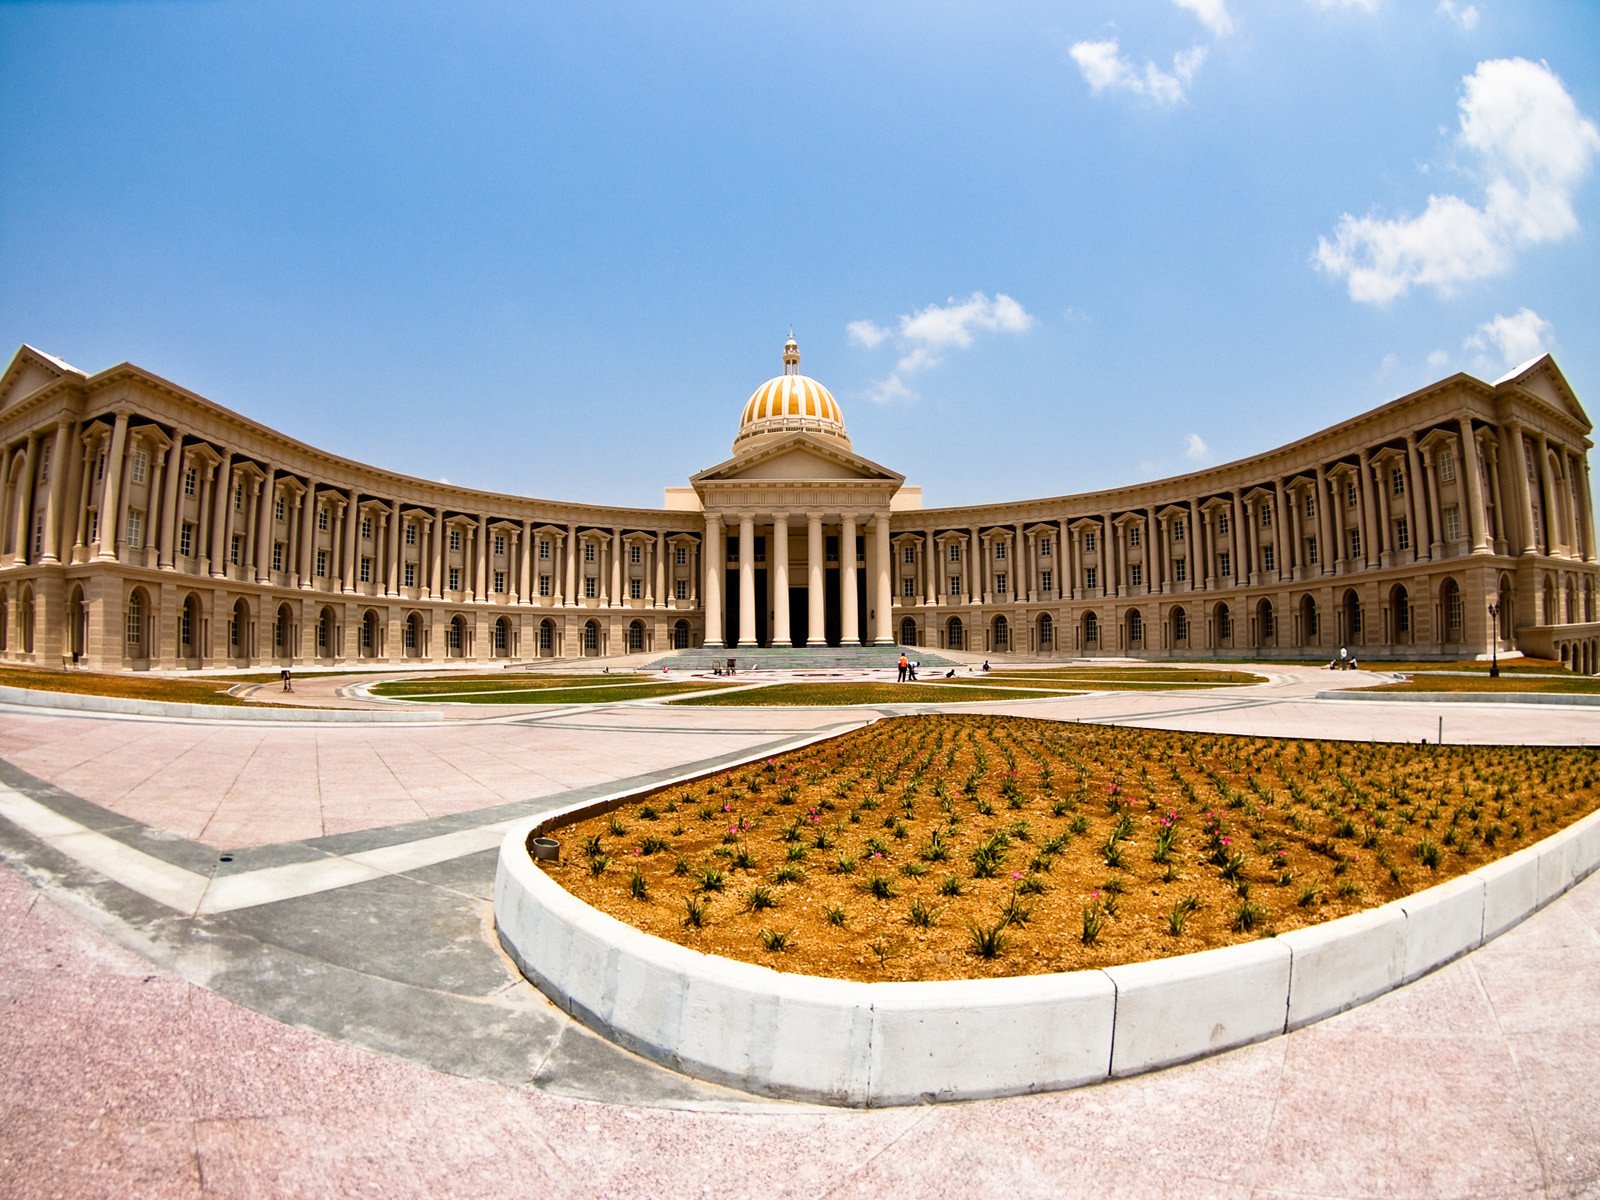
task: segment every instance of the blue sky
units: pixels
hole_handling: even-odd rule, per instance
[[[92,371],[127,359],[312,444],[395,470],[499,491],[646,506],[728,452],[744,399],[772,373],[792,324],[810,373],[837,395],[857,450],[922,483],[929,506],[1049,495],[1136,482],[1270,449],[1462,368],[1491,378],[1530,353],[1550,349],[1590,411],[1600,411],[1600,5],[1588,0],[1144,0],[972,5],[348,4],[186,3],[0,3],[0,250],[0,343],[28,342]]]

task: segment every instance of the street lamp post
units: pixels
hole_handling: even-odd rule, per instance
[[[1498,678],[1499,674],[1497,650],[1499,637],[1498,620],[1501,608],[1499,602],[1491,602],[1488,606],[1488,611],[1491,618],[1492,648],[1491,678]]]

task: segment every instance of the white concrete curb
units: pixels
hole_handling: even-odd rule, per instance
[[[1365,1002],[1469,952],[1547,903],[1600,866],[1600,812],[1479,870],[1375,909],[1271,938],[1168,959],[1088,971],[976,981],[865,984],[792,974],[696,952],[638,930],[582,903],[533,864],[526,845],[531,835],[575,815],[571,812],[520,822],[502,843],[493,897],[500,940],[525,974],[557,1004],[602,1034],[675,1070],[758,1094],[853,1106],[882,1106],[1057,1090],[1152,1070],[1281,1034]]]
[[[440,722],[436,715],[424,712],[391,711],[250,705],[220,705],[168,702],[0,686],[0,703],[60,711],[208,721],[224,721],[310,723],[395,723]]]

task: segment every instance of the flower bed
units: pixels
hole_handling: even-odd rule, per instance
[[[560,864],[540,864],[572,894],[640,929],[697,950],[792,972],[863,981],[962,979],[1070,971],[1191,953],[1310,925],[1401,897],[1474,869],[1567,825],[1600,804],[1600,762],[1594,750],[1448,747],[1287,741],[1069,725],[1024,719],[952,715],[898,719],[706,779],[665,788],[551,831],[564,845]]]

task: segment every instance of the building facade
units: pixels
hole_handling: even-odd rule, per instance
[[[783,370],[745,403],[731,458],[668,490],[662,509],[633,509],[493,494],[404,476],[317,450],[127,363],[91,375],[25,345],[0,377],[0,661],[129,669],[516,660],[697,648],[891,643],[1043,658],[1329,658],[1343,645],[1360,658],[1458,658],[1519,651],[1559,658],[1586,674],[1600,669],[1596,548],[1588,463],[1591,423],[1549,355],[1491,384],[1461,373],[1279,449],[1196,473],[1108,491],[929,510],[901,475],[855,453],[833,395],[801,372],[793,338],[784,347]]]

